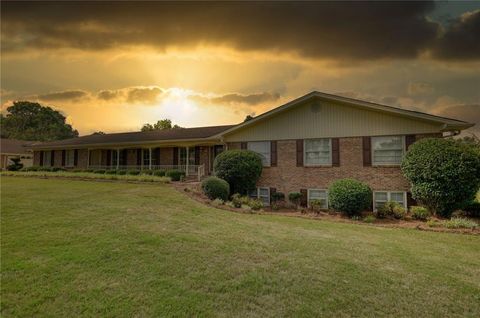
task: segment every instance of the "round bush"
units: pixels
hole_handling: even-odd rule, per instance
[[[127,174],[127,170],[118,170],[117,173],[119,175],[126,175]]]
[[[128,170],[127,174],[130,175],[138,175],[140,174],[140,170]]]
[[[429,219],[430,215],[430,213],[425,207],[419,206],[411,206],[410,208],[411,214],[414,219],[419,220],[425,221]]]
[[[179,170],[168,170],[170,171],[166,171],[165,176],[170,177],[171,180],[174,181],[179,181],[185,176],[185,172],[183,172]]]
[[[371,207],[372,199],[372,192],[368,185],[353,179],[343,179],[336,181],[329,187],[328,192],[329,205],[335,210],[345,213],[350,216],[357,214]]]
[[[214,169],[216,176],[228,182],[232,193],[238,193],[246,195],[255,189],[258,180],[261,174],[263,166],[261,157],[255,152],[247,150],[229,150],[223,152],[216,157],[214,163]]]
[[[117,171],[113,169],[109,170],[107,170],[106,169],[105,174],[112,175],[117,174]]]
[[[211,177],[207,178],[203,180],[201,185],[203,191],[210,200],[220,199],[224,201],[228,200],[229,195],[230,191],[230,187],[228,183],[224,180],[217,177]]]
[[[153,170],[153,175],[156,176],[164,177],[165,175],[165,171],[161,170],[155,170],[154,172]]]
[[[430,138],[421,140],[415,143],[410,147],[403,160],[401,165],[402,171],[411,184],[412,197],[423,204],[434,214],[439,214],[447,217],[464,202],[473,198],[480,187],[480,156],[478,150],[473,146],[451,139]]]
[[[98,174],[105,174],[106,170],[102,169],[96,169],[98,170],[94,170],[93,173]]]

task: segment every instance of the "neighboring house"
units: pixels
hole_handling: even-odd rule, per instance
[[[32,166],[33,162],[33,154],[29,147],[34,142],[28,141],[19,140],[11,139],[7,139],[1,138],[0,143],[0,153],[1,169],[4,170],[9,165],[13,164],[12,158],[20,158],[21,160],[20,162],[26,167]]]
[[[211,173],[215,157],[225,149],[249,149],[262,155],[264,167],[255,195],[268,204],[274,191],[303,193],[303,205],[314,199],[323,199],[324,207],[328,208],[327,189],[334,180],[345,178],[353,178],[367,183],[374,190],[375,207],[388,200],[398,201],[405,206],[410,205],[409,186],[400,169],[401,159],[411,144],[422,138],[452,135],[474,125],[466,122],[318,92],[313,92],[243,123],[235,125],[99,135],[92,135],[66,140],[34,145],[34,165],[61,166],[69,168],[128,168],[157,169],[178,168],[186,171],[188,175],[202,176]]]

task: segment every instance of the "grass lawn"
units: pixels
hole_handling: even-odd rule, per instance
[[[144,316],[268,316],[353,316],[480,317],[480,236],[425,232],[409,229],[395,229],[266,215],[241,214],[205,207],[164,184],[137,184],[6,177],[1,178],[1,313],[3,317],[16,316],[100,316],[121,317]]]

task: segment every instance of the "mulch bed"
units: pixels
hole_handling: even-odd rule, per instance
[[[480,235],[480,228],[474,229],[452,229],[441,227],[429,227],[426,222],[410,219],[405,220],[383,219],[378,219],[373,223],[368,223],[361,221],[355,221],[339,213],[331,214],[326,212],[314,213],[310,210],[305,213],[286,208],[283,208],[275,211],[267,207],[261,211],[246,211],[239,208],[234,208],[227,205],[214,206],[208,198],[202,193],[200,183],[196,182],[172,182],[171,185],[177,190],[185,194],[191,198],[201,203],[212,207],[237,213],[252,214],[273,215],[291,217],[304,218],[321,221],[320,220],[371,226],[393,228],[407,228],[420,230],[424,231],[450,233],[476,235]]]

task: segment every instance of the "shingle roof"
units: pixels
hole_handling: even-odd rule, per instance
[[[2,153],[15,154],[24,154],[28,153],[29,145],[35,142],[29,141],[28,141],[12,139],[7,139],[1,138],[0,141],[0,152]]]
[[[172,140],[183,140],[207,138],[222,132],[233,127],[235,125],[225,125],[223,126],[195,127],[196,128],[183,128],[163,130],[159,130],[144,132],[135,132],[117,133],[98,135],[100,134],[95,134],[63,140],[33,144],[31,148],[41,148],[67,146],[80,146],[98,144],[112,144],[147,142],[165,141]]]

